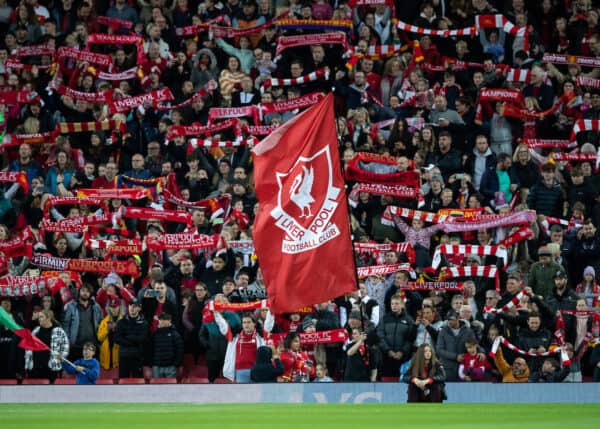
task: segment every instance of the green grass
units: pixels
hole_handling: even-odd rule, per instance
[[[0,408],[0,429],[47,429],[56,428],[67,429],[76,428],[137,429],[170,428],[177,429],[214,427],[221,429],[264,429],[268,428],[287,429],[354,429],[415,428],[464,429],[511,428],[526,429],[583,429],[600,427],[600,406],[596,404],[447,404],[440,405],[422,404],[366,404],[362,405],[336,404],[285,404],[252,404],[246,405],[234,404],[212,405],[182,404],[2,404]]]

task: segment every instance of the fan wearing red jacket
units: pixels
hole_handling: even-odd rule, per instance
[[[280,354],[280,359],[284,366],[284,373],[281,379],[286,382],[309,382],[315,375],[315,366],[313,362],[309,357],[307,352],[302,351],[300,339],[299,335],[295,333],[288,333],[284,339],[283,344],[283,349]]]

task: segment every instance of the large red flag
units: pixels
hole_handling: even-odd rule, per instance
[[[259,209],[254,228],[254,244],[265,281],[271,308],[274,313],[290,312],[304,306],[323,302],[356,289],[356,277],[345,192],[339,157],[332,93],[317,104],[280,127],[253,149],[256,192],[259,200]]]

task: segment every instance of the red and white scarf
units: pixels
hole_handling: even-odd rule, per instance
[[[198,148],[202,147],[206,148],[225,147],[234,147],[245,146],[252,147],[260,141],[254,137],[250,137],[246,139],[240,138],[233,141],[220,141],[209,139],[196,139],[194,138],[189,140],[188,153]]]
[[[209,125],[212,124],[215,119],[233,118],[246,117],[252,117],[255,124],[260,123],[259,114],[259,107],[252,105],[250,106],[239,107],[231,108],[215,108],[217,107],[210,108],[208,121]]]
[[[145,56],[143,48],[143,38],[138,35],[120,35],[96,33],[88,36],[86,43],[86,50],[91,52],[90,45],[95,44],[131,45],[136,45],[137,53],[136,62],[139,66],[144,62]]]
[[[245,125],[241,127],[241,130],[253,136],[263,136],[271,134],[274,130],[278,128],[277,126],[271,126],[267,125],[265,126],[261,125],[249,126]]]
[[[105,16],[99,16],[95,19],[99,24],[104,25],[113,30],[118,32],[122,28],[129,30],[133,27],[133,22],[116,18],[113,18]]]
[[[137,66],[121,72],[117,73],[110,73],[102,71],[98,72],[94,69],[92,73],[93,74],[97,75],[98,78],[102,80],[112,81],[116,81],[129,80],[134,79],[138,77],[138,70]]]
[[[444,279],[460,277],[480,277],[495,278],[495,289],[500,292],[500,288],[498,272],[498,268],[494,265],[486,266],[478,265],[480,266],[467,266],[447,267],[443,267],[440,275],[440,279]]]
[[[345,176],[346,180],[372,184],[381,184],[393,186],[405,186],[414,188],[418,188],[420,181],[419,174],[415,171],[408,171],[393,173],[377,173],[365,170],[361,167],[360,163],[373,163],[387,165],[397,165],[397,158],[389,156],[382,155],[363,152],[358,152],[354,158],[348,162],[345,172]]]
[[[309,94],[285,101],[269,103],[261,103],[259,106],[259,112],[262,118],[264,114],[287,112],[312,106],[319,102],[325,96],[321,93],[314,92]]]
[[[569,366],[571,362],[564,348],[555,348],[554,350],[543,352],[531,352],[523,350],[514,345],[504,338],[504,337],[500,336],[495,338],[490,354],[493,358],[497,352],[499,346],[502,344],[512,351],[521,355],[532,357],[543,357],[550,356],[560,353],[562,362],[564,366]]]
[[[582,76],[578,76],[576,80],[577,85],[581,87],[586,86],[584,87],[589,87],[599,89],[600,87],[600,79],[596,79]]]
[[[495,14],[493,15],[477,15],[475,18],[475,25],[480,32],[481,29],[494,28],[503,29],[504,32],[516,37],[520,37],[524,38],[524,49],[526,52],[529,50],[528,29],[527,27],[517,27],[502,14]]]
[[[460,36],[471,36],[476,34],[477,30],[475,26],[467,27],[459,29],[451,30],[438,30],[421,27],[416,26],[408,24],[402,21],[398,21],[396,25],[399,30],[419,34],[439,36],[444,38]]]
[[[570,138],[571,142],[576,144],[576,140],[578,132],[587,131],[592,131],[596,132],[600,131],[600,120],[584,119],[579,119],[574,123]]]
[[[43,277],[25,276],[8,276],[0,278],[0,296],[13,297],[20,297],[36,295],[44,295],[48,292],[50,292],[48,288],[48,279]]]
[[[496,245],[484,245],[486,246],[478,245],[454,245],[446,244],[444,245],[440,245],[436,250],[433,257],[432,266],[433,268],[437,269],[441,262],[441,255],[454,255],[459,254],[466,255],[489,256],[495,256],[503,259],[506,265],[508,260],[507,255],[507,251],[504,246]]]
[[[59,84],[53,79],[48,86],[48,90],[56,91],[58,94],[66,96],[71,98],[75,100],[80,100],[92,103],[106,103],[108,99],[107,95],[107,91],[97,92],[84,92],[73,89],[63,84]]]
[[[53,56],[56,51],[54,46],[48,45],[34,45],[30,46],[23,46],[19,47],[14,55],[17,57],[37,56],[41,56],[48,55]]]
[[[530,148],[568,148],[574,146],[569,140],[547,139],[523,139],[523,143],[526,144]]]
[[[350,206],[355,207],[358,205],[360,192],[379,195],[387,195],[402,198],[406,198],[410,199],[417,198],[419,193],[417,189],[411,187],[399,185],[389,185],[365,183],[358,183],[352,190],[349,195],[348,200]]]
[[[79,197],[70,197],[50,196],[47,200],[45,205],[43,209],[45,218],[49,218],[50,214],[49,211],[51,207],[63,205],[84,205],[97,206],[101,208],[105,213],[108,212],[108,207],[105,201],[103,201],[97,198]]]
[[[301,85],[305,83],[311,82],[319,80],[325,80],[329,79],[329,72],[328,68],[324,67],[308,74],[297,78],[287,78],[283,79],[273,78],[267,79],[263,82],[261,88],[261,92],[272,87]]]
[[[18,183],[26,194],[30,193],[29,192],[29,185],[26,172],[20,172],[0,171],[0,183]]]
[[[163,196],[166,202],[170,203],[176,206],[185,207],[189,209],[196,209],[205,210],[210,217],[211,220],[221,216],[225,216],[228,214],[231,203],[231,194],[225,194],[217,198],[217,197],[210,198],[193,202],[184,200],[166,189],[163,189]]]
[[[359,279],[362,279],[371,276],[383,276],[401,271],[415,272],[414,271],[410,264],[406,263],[400,264],[390,264],[378,265],[362,267],[357,267],[357,275]]]
[[[40,102],[41,98],[37,92],[28,90],[24,90],[20,91],[0,91],[0,104],[18,105],[23,104],[30,104],[34,102]]]

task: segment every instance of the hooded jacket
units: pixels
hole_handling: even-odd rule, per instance
[[[257,349],[257,355],[255,364],[251,369],[251,380],[255,382],[276,382],[278,377],[284,374],[284,366],[279,358],[272,360],[272,352],[270,348],[266,346],[262,346]]]

